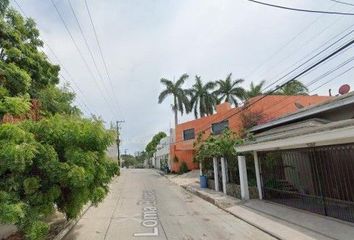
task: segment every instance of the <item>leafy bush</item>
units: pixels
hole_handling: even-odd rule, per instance
[[[59,87],[53,85],[49,85],[49,86],[41,90],[38,94],[38,100],[39,100],[41,104],[41,108],[43,115],[52,115],[56,113],[74,114],[79,115],[80,111],[77,107],[71,105],[75,97],[75,93],[69,91],[69,89],[67,85],[63,85],[65,86],[61,88],[57,88]]]
[[[117,163],[111,161],[105,155],[106,148],[113,143],[114,136],[112,132],[105,130],[101,122],[73,117],[59,115],[37,122],[27,121],[17,125],[4,124],[0,126],[0,177],[0,223],[16,224],[25,234],[27,239],[44,239],[48,231],[48,226],[43,220],[57,208],[66,215],[68,219],[77,217],[84,205],[90,201],[95,205],[103,200],[108,191],[108,184],[114,175],[118,173]]]
[[[195,142],[194,146],[196,150],[196,155],[194,159],[197,162],[202,162],[210,159],[214,157],[219,157],[232,158],[236,156],[236,151],[234,147],[236,145],[242,143],[242,141],[239,136],[230,130],[225,130],[222,134],[218,135],[211,135],[204,139],[202,134],[198,135],[197,141]]]
[[[182,161],[181,166],[180,164],[179,174],[183,174],[188,172],[189,170],[187,165],[185,161]]]
[[[6,113],[10,113],[11,115],[18,116],[22,115],[30,111],[31,105],[29,98],[30,97],[3,97],[5,98],[1,101],[0,102],[0,113],[2,114]]]
[[[161,139],[165,138],[167,136],[166,133],[162,132],[160,132],[153,136],[153,137],[151,141],[146,145],[145,150],[150,158],[151,156],[152,158],[153,154],[157,151],[157,145],[160,143]]]

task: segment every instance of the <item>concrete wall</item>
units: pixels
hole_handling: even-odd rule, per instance
[[[110,158],[117,159],[118,153],[117,146],[118,145],[114,144],[109,147],[108,148],[106,152],[107,152],[107,154]]]
[[[161,167],[161,161],[165,160],[166,159],[168,164],[170,161],[170,149],[171,137],[169,136],[166,137],[160,140],[160,142],[157,146],[157,150],[154,156],[153,166],[158,169],[162,168]]]
[[[227,183],[226,186],[227,195],[240,199],[241,199],[241,192],[240,185],[231,183]],[[259,199],[257,187],[249,187],[250,200],[251,199]],[[214,180],[212,179],[208,179],[208,188],[215,190],[214,186]]]

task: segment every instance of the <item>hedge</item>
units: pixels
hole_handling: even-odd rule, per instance
[[[0,124],[0,222],[8,224],[15,224],[24,233],[26,238],[33,240],[46,238],[49,228],[44,219],[57,210],[64,213],[68,219],[77,217],[84,205],[89,202],[96,204],[103,200],[108,191],[108,184],[119,171],[117,164],[106,157],[105,150],[114,142],[114,133],[106,130],[101,122],[77,117],[63,116],[58,115],[37,122],[27,121],[17,124]]]

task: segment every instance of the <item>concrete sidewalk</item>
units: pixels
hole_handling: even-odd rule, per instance
[[[210,189],[201,189],[197,183],[186,185],[180,185],[188,191],[200,197],[242,220],[266,232],[279,239],[296,239],[311,240],[315,239],[328,240],[332,239],[343,240],[354,240],[354,224],[349,223],[300,210],[273,203],[267,201],[255,200],[243,201],[223,194]]]

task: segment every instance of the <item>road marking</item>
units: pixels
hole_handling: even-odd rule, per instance
[[[158,214],[158,210],[156,206],[156,195],[154,190],[144,190],[143,192],[143,196],[142,200],[138,202],[138,204],[143,206],[142,211],[143,211],[141,225],[146,228],[147,228],[147,232],[138,233],[134,233],[134,237],[154,237],[159,236],[158,226],[159,222]]]

